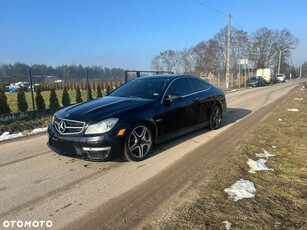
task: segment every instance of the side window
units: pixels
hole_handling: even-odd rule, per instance
[[[182,96],[184,96],[192,93],[193,91],[190,83],[188,79],[186,78],[179,78],[181,79],[176,79],[175,81],[171,83],[170,87],[168,88],[167,95],[170,93],[178,93]]]
[[[194,78],[190,78],[191,83],[195,92],[201,91],[209,89],[210,86],[206,83],[205,82]]]

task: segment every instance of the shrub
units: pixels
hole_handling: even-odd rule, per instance
[[[93,99],[92,94],[92,92],[90,84],[88,84],[87,87],[87,98],[88,100],[92,100]]]
[[[65,86],[63,91],[62,98],[62,105],[65,106],[69,106],[71,102],[67,89],[67,87]]]
[[[92,85],[92,90],[95,91],[96,91],[96,82],[94,80],[91,85]]]
[[[79,86],[77,86],[76,93],[76,103],[80,103],[83,102],[81,94],[81,91]]]
[[[102,94],[102,93],[100,84],[98,84],[97,89],[97,98],[104,96]]]
[[[0,89],[0,114],[7,114],[11,112],[10,108],[7,102],[7,98],[4,91]]]
[[[111,87],[108,83],[106,87],[106,95],[108,95],[111,91]]]
[[[42,110],[46,109],[46,107],[44,99],[41,93],[41,90],[38,88],[36,92],[36,96],[35,99],[36,105],[38,110]]]
[[[17,101],[18,109],[20,112],[24,112],[28,110],[28,106],[25,95],[24,90],[23,92],[22,88],[19,88],[17,95]]]
[[[55,108],[59,107],[59,104],[57,96],[54,88],[53,87],[50,91],[50,96],[49,100],[50,104],[49,103],[49,108]]]

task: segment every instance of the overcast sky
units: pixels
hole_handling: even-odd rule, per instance
[[[271,29],[282,29],[287,28],[300,41],[297,49],[292,56],[293,64],[297,66],[307,61],[307,0],[168,0],[30,0],[0,0],[0,63],[8,63],[23,62],[27,64],[44,64],[54,66],[65,64],[98,65],[106,67],[116,67],[128,69],[148,70],[154,56],[168,49],[178,50],[195,46],[198,42],[212,38],[221,29],[227,25],[227,14],[233,15],[232,26],[239,28],[251,33],[262,27],[267,27]]]

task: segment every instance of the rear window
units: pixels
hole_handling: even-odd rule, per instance
[[[208,84],[200,80],[194,78],[190,78],[191,83],[193,88],[195,92],[206,90],[207,90],[211,87]]]

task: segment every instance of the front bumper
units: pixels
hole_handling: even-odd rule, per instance
[[[245,86],[251,87],[255,87],[259,85],[259,83],[257,82],[249,82],[245,84],[247,85]]]
[[[94,160],[101,161],[117,156],[123,152],[124,141],[124,137],[117,136],[115,132],[109,132],[104,134],[96,135],[86,135],[82,134],[74,135],[62,135],[58,133],[54,127],[50,124],[48,127],[48,132],[49,138],[48,145],[50,149],[59,154],[72,157],[82,158],[90,160]]]

